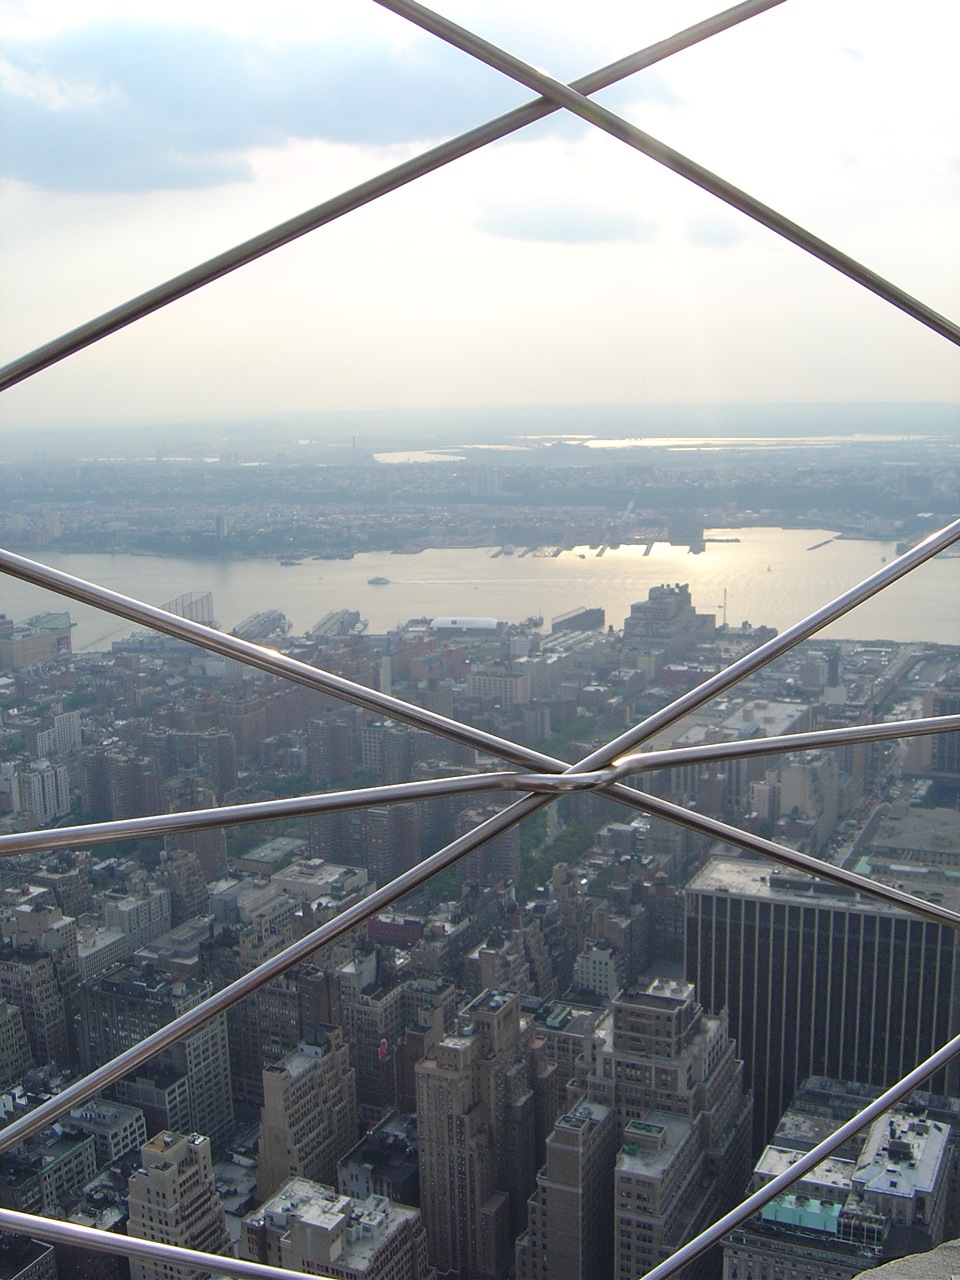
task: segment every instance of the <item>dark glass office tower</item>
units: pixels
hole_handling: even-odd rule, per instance
[[[778,1121],[806,1076],[825,1076],[889,1087],[958,1032],[960,938],[955,930],[920,919],[822,881],[745,859],[714,858],[688,883],[686,899],[686,971],[706,1009],[729,1009],[730,1029],[747,1069],[754,1094],[754,1143],[757,1154],[770,1139]],[[956,1093],[958,1069],[954,1066],[932,1078],[928,1088],[939,1093]]]

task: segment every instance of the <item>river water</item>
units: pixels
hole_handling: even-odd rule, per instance
[[[687,582],[697,609],[722,616],[725,591],[728,622],[772,625],[780,631],[871,573],[896,555],[893,543],[834,539],[831,531],[753,528],[707,530],[707,538],[740,540],[708,542],[702,555],[658,542],[647,555],[643,546],[623,546],[597,557],[596,550],[580,546],[555,558],[533,555],[494,555],[495,548],[431,549],[414,556],[364,552],[348,562],[306,560],[296,566],[280,566],[275,559],[230,561],[123,555],[37,555],[53,566],[159,606],[188,591],[212,591],[218,623],[227,630],[257,609],[278,608],[291,619],[294,633],[303,633],[331,609],[357,609],[375,634],[410,618],[464,614],[517,622],[530,615],[543,615],[547,629],[552,618],[579,606],[603,606],[608,624],[620,628],[632,602],[646,597],[648,587],[664,582]],[[937,557],[823,633],[837,638],[960,643],[960,557]],[[66,601],[75,622],[74,650],[107,648],[111,640],[131,633],[131,624]],[[4,576],[0,581],[0,610],[19,621],[42,610],[65,607],[60,598]],[[388,577],[390,585],[370,585],[374,576]]]

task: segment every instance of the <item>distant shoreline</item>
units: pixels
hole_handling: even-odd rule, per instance
[[[524,544],[515,542],[513,555],[503,553],[504,544],[430,549],[404,557],[385,552],[359,552],[353,560],[303,560],[296,566],[281,566],[275,555],[228,559],[202,556],[32,553],[33,557],[83,579],[102,582],[108,588],[160,605],[190,591],[213,591],[215,616],[226,631],[256,608],[281,610],[290,620],[294,634],[302,634],[333,609],[354,609],[369,623],[369,633],[383,634],[408,618],[427,616],[494,616],[506,622],[534,614],[549,619],[579,607],[604,607],[607,624],[617,628],[652,585],[687,581],[697,610],[719,614],[726,599],[728,621],[734,626],[743,619],[782,630],[876,570],[896,555],[894,542],[835,537],[832,529],[739,528],[710,526],[705,538],[740,538],[739,542],[707,542],[704,554],[691,554],[687,548],[656,541],[649,556],[640,542],[599,553],[585,543],[555,556],[545,543],[540,553],[523,555]],[[940,556],[830,629],[836,638],[955,644],[960,633],[959,559]],[[102,647],[130,626],[84,606],[68,605],[79,624],[74,648]],[[4,612],[20,620],[56,606],[57,598],[13,579],[5,583]],[[389,585],[369,585],[371,577],[389,577]],[[828,538],[827,545],[811,553],[810,546]]]
[[[66,426],[61,419],[25,419],[7,422],[0,448],[0,461],[34,459],[41,448],[56,448],[60,456],[89,456],[103,446],[113,458],[124,431],[131,435],[128,457],[138,457],[160,445],[164,451],[201,457],[225,447],[233,448],[254,442],[274,453],[313,436],[311,443],[347,449],[355,439],[371,452],[428,448],[456,448],[467,438],[478,443],[505,442],[528,436],[667,437],[765,436],[788,441],[792,436],[815,435],[826,442],[839,435],[864,434],[919,441],[927,435],[960,441],[960,404],[941,401],[909,402],[769,402],[710,404],[640,404],[533,406],[467,406],[329,411],[323,410],[199,419],[126,418],[110,421],[85,419]]]

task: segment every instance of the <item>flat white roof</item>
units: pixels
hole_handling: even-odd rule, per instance
[[[430,624],[432,630],[452,629],[465,630],[496,630],[499,624],[496,619],[482,617],[447,616],[434,618]]]

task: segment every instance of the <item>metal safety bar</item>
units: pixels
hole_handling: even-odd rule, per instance
[[[28,1236],[48,1243],[118,1255],[166,1266],[178,1265],[191,1268],[185,1275],[210,1274],[237,1277],[241,1280],[304,1280],[305,1273],[222,1255],[213,1254],[117,1233],[61,1220],[0,1208],[0,1230]],[[321,1276],[311,1273],[311,1280],[332,1280]]]
[[[495,45],[412,0],[374,0],[380,5],[403,17],[527,87],[668,168],[866,288],[953,343],[960,345],[960,327],[868,268],[737,187],[578,92]]]
[[[0,1131],[0,1153],[15,1146],[99,1092],[165,1048],[242,1000],[245,996],[351,930],[551,800],[552,796],[528,794],[524,797],[251,971]],[[613,782],[604,792],[631,805],[849,887],[952,927],[960,926],[959,915],[894,889],[655,797]],[[114,593],[5,552],[0,553],[0,568],[45,586],[66,580],[67,594],[78,594],[95,604],[102,594],[106,610],[136,619],[156,617],[165,629],[215,651],[226,642],[255,666],[270,665],[292,663],[302,684],[330,677],[317,669]],[[769,662],[877,590],[877,577],[894,580],[950,542],[960,537],[958,520],[808,617],[705,683],[716,693]],[[624,743],[636,744],[652,731],[664,728],[662,716],[673,709],[667,723],[687,713],[690,695],[684,695],[663,712],[647,718],[638,728],[565,770],[569,775],[611,764],[621,756]],[[499,740],[515,758],[544,760],[555,767],[563,764],[523,746]],[[476,735],[485,742],[492,736],[451,721],[459,737]],[[421,711],[391,698],[406,711]]]
[[[608,768],[585,774],[531,774],[496,772],[378,786],[218,807],[45,829],[0,836],[0,858],[68,848],[79,843],[98,845],[123,839],[154,838],[186,832],[402,803],[436,797],[493,791],[568,792],[599,789],[626,776],[694,764],[960,731],[960,714],[800,733],[751,740],[703,744],[626,756]]]
[[[648,1272],[640,1280],[665,1280],[720,1242],[723,1238],[813,1169],[862,1129],[905,1098],[917,1087],[960,1054],[960,1034],[951,1040],[808,1152],[798,1156],[790,1168],[773,1179],[747,1198],[738,1206],[679,1249],[668,1259]]]
[[[253,261],[401,187],[561,109],[555,103],[539,98],[462,134],[427,151],[180,274],[0,368],[0,392],[117,331]],[[747,0],[572,83],[579,93],[592,94],[754,16],[782,4],[785,0]]]
[[[960,537],[958,520],[824,607],[574,765],[350,682],[256,645],[223,634],[7,552],[0,552],[0,570],[282,677],[546,774],[485,774],[469,779],[443,780],[159,817],[150,834],[323,811],[451,793],[437,787],[448,780],[464,790],[524,790],[527,795],[135,1046],[0,1131],[0,1152],[8,1150],[271,980],[569,789],[590,788],[635,807],[953,927],[960,927],[960,915],[624,785],[620,779],[636,772],[757,754],[954,731],[956,716],[782,736],[779,740],[636,753],[644,742],[886,587]],[[767,0],[742,4],[567,87],[411,0],[376,0],[536,91],[542,98],[471,131],[189,271],[1,369],[0,389],[10,386],[87,345],[321,225],[562,106],[655,159],[804,249],[955,343],[960,342],[959,327],[823,241],[583,96],[783,1]],[[960,1052],[958,1036],[766,1187],[650,1272],[647,1280],[666,1280],[808,1171],[855,1132],[894,1104]],[[191,1266],[203,1265],[232,1276],[294,1277],[296,1273],[1,1210],[0,1228],[27,1235]],[[91,843],[119,838],[121,822],[22,835],[25,847],[0,846],[5,853],[57,847],[88,829]]]
[[[530,790],[573,789],[563,775],[525,775],[514,773],[499,772],[456,778],[445,778],[326,793],[127,819],[106,821],[0,836],[0,857],[69,848],[78,844],[97,845],[123,839],[150,838],[271,820],[288,819],[375,806],[389,805],[429,798],[504,790],[516,790],[518,781],[529,780],[530,784],[519,789]],[[581,779],[583,789],[592,789],[600,775],[590,774]]]
[[[1,548],[0,572],[197,645],[205,649],[367,709],[521,765],[553,771],[565,771],[569,766],[556,758],[325,671],[310,664],[177,615]],[[674,701],[581,762],[578,773],[605,766],[823,629],[960,539],[960,518],[929,536],[817,610]]]
[[[709,763],[771,754],[815,750],[824,748],[951,732],[960,729],[960,714],[903,721],[892,721],[869,725],[860,725],[731,742],[698,744],[687,747],[648,751],[623,757],[615,761],[611,769],[615,778],[666,768],[680,767],[694,763]]]

